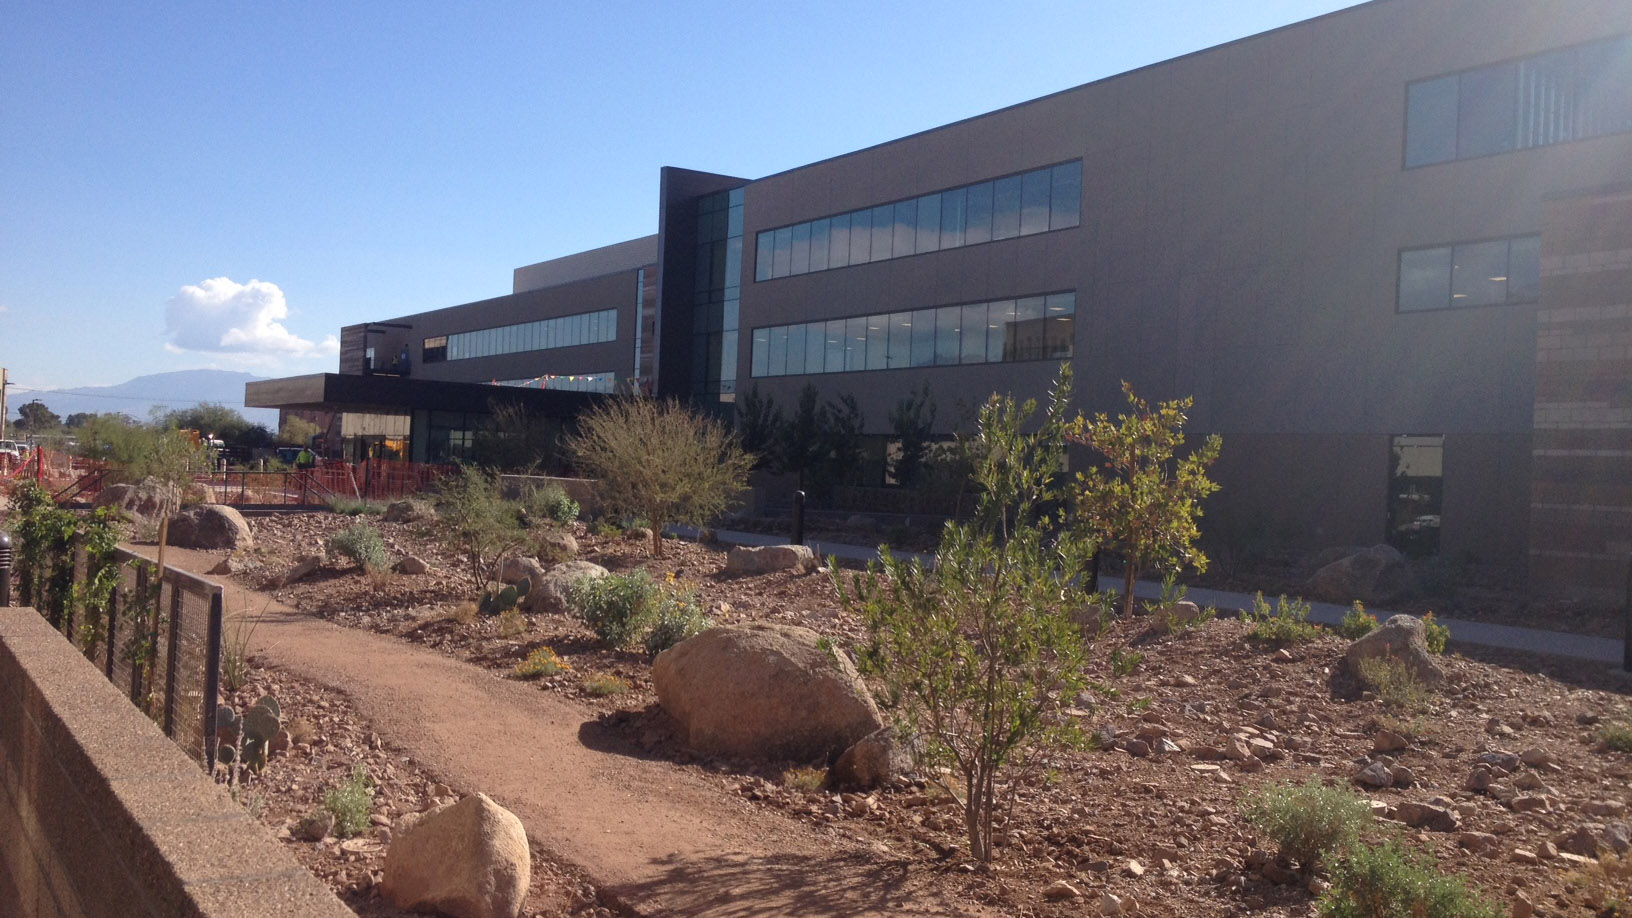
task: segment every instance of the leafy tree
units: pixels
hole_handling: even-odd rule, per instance
[[[520,549],[527,542],[528,533],[521,523],[516,504],[504,499],[498,475],[467,464],[441,479],[437,486],[438,521],[434,531],[458,556],[473,588],[479,590],[486,584],[497,562]]]
[[[808,383],[802,391],[795,410],[780,427],[777,450],[782,471],[797,472],[801,489],[808,489],[818,496],[825,496],[861,463],[864,417],[854,397],[849,395],[823,403],[814,385]]]
[[[71,430],[83,427],[89,420],[95,416],[94,413],[80,412],[70,413],[64,421],[64,427]]]
[[[43,434],[58,429],[61,425],[61,418],[37,398],[18,407],[18,419],[15,425],[18,431],[33,435]]]
[[[652,556],[662,557],[662,530],[671,523],[705,524],[725,509],[744,486],[753,461],[721,424],[675,402],[636,398],[620,398],[606,401],[580,418],[580,433],[568,442],[568,451],[580,467],[598,479],[597,494],[609,512],[644,517],[652,526]]]
[[[323,432],[317,424],[299,416],[291,415],[285,418],[276,438],[278,444],[292,447],[297,446],[305,447],[310,445],[313,437]]]
[[[205,437],[213,436],[230,445],[263,445],[267,434],[263,428],[259,428],[259,434],[253,433],[259,426],[252,423],[236,410],[218,403],[202,402],[190,407],[156,414],[156,426],[195,430]],[[262,439],[263,444],[256,444],[244,441]]]
[[[963,784],[960,794],[972,855],[983,862],[992,859],[993,816],[998,800],[998,777],[1003,769],[1047,749],[1081,741],[1073,719],[1059,714],[1083,686],[1087,647],[1069,613],[1095,600],[1077,573],[1087,565],[1093,549],[1076,528],[1065,526],[1059,503],[1058,471],[1063,467],[1065,414],[1073,378],[1063,366],[1044,417],[1034,426],[1035,403],[994,396],[979,413],[973,476],[981,494],[974,521],[948,523],[932,569],[884,553],[883,562],[852,578],[849,591],[838,573],[833,574],[842,603],[864,621],[870,638],[860,654],[862,669],[884,682],[888,697],[900,699],[894,717],[915,738],[926,773],[949,764]]]
[[[930,434],[936,417],[937,409],[926,381],[919,390],[900,400],[888,416],[891,428],[899,444],[899,452],[892,463],[891,474],[899,485],[909,487],[917,485],[923,476],[931,444]]]
[[[1200,534],[1196,521],[1202,515],[1201,500],[1219,488],[1206,474],[1220,453],[1221,441],[1217,434],[1208,436],[1201,447],[1181,457],[1178,453],[1186,441],[1182,430],[1194,398],[1160,402],[1154,407],[1134,394],[1131,384],[1122,383],[1131,411],[1113,420],[1101,412],[1091,420],[1080,417],[1069,427],[1069,440],[1089,446],[1101,456],[1094,466],[1077,475],[1075,499],[1077,518],[1099,538],[1103,546],[1122,554],[1125,559],[1123,614],[1133,611],[1133,587],[1141,571],[1154,567],[1191,566],[1204,571],[1209,561],[1195,543]]]
[[[778,471],[782,468],[780,449],[783,430],[787,423],[780,409],[770,397],[760,395],[757,385],[749,388],[738,400],[735,422],[738,441],[744,450],[756,457],[755,467]]]

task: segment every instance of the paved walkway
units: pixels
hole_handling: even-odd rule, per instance
[[[1450,618],[1439,617],[1438,621],[1450,629],[1453,644],[1465,644],[1567,657],[1601,663],[1622,664],[1627,661],[1627,649],[1621,640]],[[1253,595],[1200,588],[1188,588],[1188,598],[1203,607],[1211,605],[1223,612],[1242,611],[1253,608]],[[875,560],[878,556],[877,548],[820,541],[812,539],[806,541],[819,557],[835,556],[849,560]],[[785,536],[716,529],[715,536],[721,542],[744,545],[786,544]],[[1311,606],[1310,619],[1325,625],[1338,625],[1349,606],[1315,602]],[[1142,598],[1158,598],[1162,589],[1159,583],[1143,581],[1136,584],[1135,595]],[[1121,578],[1101,576],[1100,587],[1104,590],[1121,590]],[[932,561],[933,554],[898,552],[900,556]],[[1382,621],[1395,612],[1382,609],[1367,609]],[[1266,597],[1273,605],[1274,597]]]

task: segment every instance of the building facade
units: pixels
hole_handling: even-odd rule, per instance
[[[1369,3],[757,180],[668,168],[661,173],[658,234],[516,270],[512,295],[344,330],[341,373],[405,371],[417,379],[644,390],[724,407],[750,387],[786,406],[806,385],[858,399],[871,433],[885,435],[891,407],[924,384],[935,394],[942,428],[991,393],[1042,394],[1061,360],[1074,364],[1083,411],[1117,411],[1123,379],[1148,399],[1195,396],[1191,427],[1225,439],[1205,528],[1237,546],[1284,543],[1315,547],[1378,542],[1526,571],[1538,591],[1619,596],[1632,546],[1632,190],[1632,6],[1621,0],[1374,0]]]

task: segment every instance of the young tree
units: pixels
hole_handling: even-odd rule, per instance
[[[597,479],[597,494],[607,511],[644,517],[652,525],[652,556],[662,558],[662,530],[671,523],[706,524],[727,507],[745,485],[753,460],[719,422],[694,412],[676,402],[636,398],[610,399],[579,418],[579,434],[568,442],[568,450],[579,466]]]
[[[496,563],[526,544],[528,534],[520,522],[516,504],[504,499],[497,475],[467,464],[441,479],[437,485],[438,520],[435,530],[458,556],[474,589],[479,590],[485,586]]]
[[[33,435],[45,433],[58,429],[62,423],[60,417],[41,401],[37,399],[18,406],[18,418],[14,425],[18,431]]]
[[[899,442],[899,452],[892,464],[891,473],[898,484],[904,487],[916,486],[923,475],[931,443],[930,436],[937,410],[926,381],[919,390],[900,400],[890,414],[889,419],[892,431]]]
[[[1079,417],[1069,428],[1068,439],[1091,447],[1102,457],[1096,465],[1078,474],[1075,501],[1077,518],[1100,539],[1102,546],[1122,554],[1125,560],[1123,614],[1133,611],[1133,588],[1141,571],[1154,567],[1192,567],[1204,571],[1209,561],[1195,543],[1200,534],[1196,521],[1202,515],[1201,500],[1219,488],[1206,474],[1222,447],[1218,435],[1210,435],[1198,449],[1180,457],[1185,440],[1183,429],[1193,398],[1158,403],[1154,408],[1135,395],[1130,384],[1123,382],[1123,390],[1132,411],[1113,420],[1101,412],[1091,420]]]
[[[770,397],[760,395],[757,385],[751,387],[738,398],[735,422],[737,439],[744,450],[756,457],[755,467],[778,471],[782,466],[779,454],[780,442],[786,422],[780,409]]]
[[[1063,467],[1065,416],[1072,378],[1063,366],[1044,417],[1034,425],[1035,403],[994,396],[981,411],[971,446],[979,453],[972,463],[981,501],[974,521],[948,523],[932,569],[885,554],[883,562],[852,578],[848,591],[840,574],[833,575],[842,603],[865,622],[870,640],[860,653],[863,670],[885,682],[889,697],[898,698],[897,722],[914,736],[926,773],[949,763],[961,780],[964,818],[973,857],[989,862],[1000,771],[1020,760],[1081,738],[1071,718],[1058,715],[1083,686],[1087,646],[1069,613],[1094,600],[1079,573],[1091,559],[1092,546],[1055,511],[1041,509],[1059,505],[1058,474]]]
[[[861,463],[864,417],[854,397],[850,395],[822,402],[815,386],[808,383],[802,391],[795,410],[780,427],[777,452],[782,470],[797,472],[800,486],[819,496],[825,496]]]

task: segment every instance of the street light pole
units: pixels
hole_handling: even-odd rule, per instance
[[[6,391],[8,385],[7,368],[0,367],[0,440],[5,439],[8,410]]]

